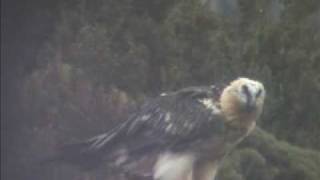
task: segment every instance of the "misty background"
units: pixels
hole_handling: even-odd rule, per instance
[[[239,76],[246,76],[262,81],[268,90],[265,110],[261,119],[258,123],[260,128],[242,144],[225,162],[219,173],[218,180],[320,180],[320,106],[320,2],[316,0],[127,0],[28,0],[1,0],[1,179],[8,180],[65,180],[126,179],[121,173],[112,171],[104,167],[88,172],[67,165],[49,166],[39,166],[38,160],[52,153],[63,144],[79,141],[106,131],[116,123],[123,120],[148,97],[156,96],[161,92],[193,85],[208,85],[214,83],[225,83]]]

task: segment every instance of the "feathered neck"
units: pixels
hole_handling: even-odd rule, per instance
[[[224,118],[227,123],[231,125],[239,128],[244,127],[244,128],[248,127],[254,122],[258,119],[261,113],[262,107],[257,108],[255,111],[249,112],[243,111],[242,105],[241,103],[236,96],[234,92],[235,87],[231,84],[224,89],[220,97],[220,106],[223,118]]]

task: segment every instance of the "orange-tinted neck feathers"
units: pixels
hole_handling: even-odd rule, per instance
[[[239,79],[232,81],[229,86],[226,87],[223,91],[220,98],[220,103],[221,109],[223,116],[227,122],[238,127],[249,127],[252,122],[257,120],[261,114],[263,108],[265,92],[263,85],[259,82],[245,78],[239,78]],[[253,110],[247,111],[244,107],[249,103],[247,99],[250,99],[250,103],[253,104]],[[244,92],[244,88],[247,88],[248,92]],[[248,86],[247,87],[243,88],[244,86]],[[250,98],[246,96],[251,96]]]

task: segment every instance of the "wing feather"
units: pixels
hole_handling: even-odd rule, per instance
[[[63,147],[56,159],[83,164],[90,167],[100,163],[104,159],[112,159],[117,152],[125,146],[126,153],[136,155],[144,155],[148,153],[160,152],[164,149],[170,149],[172,150],[183,149],[196,140],[210,138],[214,133],[219,134],[224,127],[224,124],[218,112],[213,110],[201,101],[204,100],[211,100],[213,105],[217,101],[215,97],[217,96],[212,87],[192,87],[169,93],[166,95],[151,99],[141,106],[140,110],[135,113],[126,121],[120,124],[111,130],[104,134],[96,136],[86,141],[70,145]],[[101,156],[110,156],[106,158],[101,158]]]
[[[218,112],[211,109],[201,102],[202,99],[208,99],[215,103],[214,94],[210,87],[204,87],[198,88],[192,87],[194,88],[188,88],[162,96],[151,100],[142,106],[141,111],[136,114],[135,118],[132,119],[131,125],[128,134],[133,137],[137,137],[137,134],[147,134],[146,136],[152,137],[154,142],[159,142],[159,143],[153,143],[159,146],[156,148],[167,148],[171,147],[173,148],[187,144],[198,138],[209,138],[215,133],[220,133],[223,128],[224,124]]]

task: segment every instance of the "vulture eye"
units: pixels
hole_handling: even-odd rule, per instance
[[[242,91],[246,94],[249,94],[249,90],[247,85],[243,85],[242,87]]]
[[[262,91],[260,88],[256,95],[257,98],[261,95]]]

